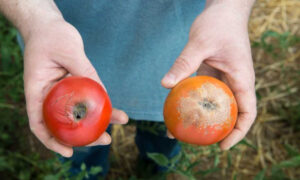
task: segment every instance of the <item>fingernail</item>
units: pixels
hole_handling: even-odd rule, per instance
[[[226,151],[230,149],[230,147],[226,147],[221,150]]]
[[[105,134],[103,138],[103,143],[106,144],[110,144],[111,142],[111,137],[107,134]]]
[[[122,117],[122,124],[127,124],[129,119],[128,115],[124,112],[124,115]]]
[[[230,144],[222,148],[224,151],[225,151],[229,150],[232,146],[232,144]]]
[[[168,130],[167,133],[166,133],[168,138],[173,139],[175,138]]]
[[[166,136],[170,139],[175,139],[175,137],[168,135]]]
[[[61,155],[65,157],[71,157],[73,153],[72,151],[63,151]]]
[[[163,83],[168,85],[173,86],[175,83],[175,76],[173,74],[169,73],[167,74],[166,74],[162,80]]]

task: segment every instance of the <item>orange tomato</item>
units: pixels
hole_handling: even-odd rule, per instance
[[[207,76],[194,76],[186,79],[180,82],[171,90],[166,99],[164,107],[164,117],[165,123],[168,129],[175,138],[181,141],[192,144],[201,145],[209,145],[220,141],[226,137],[232,130],[236,122],[238,110],[236,101],[232,92],[226,84],[215,78]]]

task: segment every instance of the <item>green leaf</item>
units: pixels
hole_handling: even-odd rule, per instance
[[[243,139],[237,144],[242,144],[247,146],[256,150],[257,148],[255,145],[251,144],[248,140],[244,139]]]
[[[271,175],[269,179],[274,180],[283,180],[287,179],[287,178],[283,171],[277,168],[272,167],[271,171]]]
[[[59,180],[59,177],[55,175],[50,174],[48,175],[47,175],[42,179],[47,180]]]
[[[237,173],[234,173],[234,175],[233,180],[237,180]]]
[[[284,144],[284,146],[290,157],[299,156],[300,154],[298,150],[292,146],[288,144]]]
[[[4,157],[0,157],[0,170],[2,170],[6,168],[7,166],[6,158]]]
[[[102,171],[102,167],[98,166],[96,167],[91,167],[90,171],[88,172],[92,175],[95,175],[101,172]]]
[[[188,171],[192,170],[195,166],[199,165],[201,162],[199,159],[198,161],[196,161],[188,166],[187,171]]]
[[[232,163],[232,157],[230,152],[228,152],[227,155],[227,166],[228,168],[231,167]]]
[[[220,168],[210,168],[212,169],[205,170],[201,170],[195,173],[196,175],[201,174],[203,176],[205,176],[211,173],[216,172],[220,170]]]
[[[173,157],[170,161],[171,164],[173,164],[177,163],[182,156],[182,153],[179,153],[179,154]]]
[[[83,171],[87,170],[86,169],[86,165],[83,163],[82,162],[80,169]]]
[[[254,178],[253,180],[264,180],[266,169],[265,167],[264,169],[257,174]]]
[[[277,165],[274,166],[277,168],[282,168],[295,167],[299,167],[300,165],[300,155],[295,157],[294,157],[288,160],[283,161],[281,162]]]
[[[31,172],[30,171],[22,170],[19,172],[18,173],[18,179],[24,180],[22,179],[26,180],[31,178],[30,177]]]
[[[264,32],[262,36],[261,37],[261,41],[264,42],[266,41],[264,40],[268,37],[273,37],[277,39],[280,39],[280,34],[276,32],[270,30],[265,32]]]
[[[215,156],[214,163],[214,167],[217,167],[220,162],[219,155],[217,153]]]
[[[147,153],[147,156],[158,164],[158,165],[167,167],[169,163],[169,162],[168,158],[164,155],[159,153]]]
[[[4,132],[2,132],[2,135],[1,133],[0,137],[3,141],[8,140],[9,140],[10,136],[10,135]]]

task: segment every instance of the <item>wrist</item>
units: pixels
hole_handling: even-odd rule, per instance
[[[256,0],[206,0],[206,8],[207,8],[214,5],[220,5],[232,8],[235,11],[241,15],[246,15],[246,17],[249,17],[251,12],[252,7],[255,1]]]
[[[34,10],[28,10],[27,14],[18,22],[17,21],[16,26],[19,30],[25,42],[26,42],[26,40],[30,38],[30,36],[41,29],[49,24],[51,24],[50,22],[58,20],[63,20],[63,17],[61,13],[53,2],[53,4],[47,4],[46,3],[44,7],[40,7]]]
[[[38,0],[22,1],[10,0],[8,1],[4,0],[0,0],[0,9],[5,16],[11,21],[20,32],[22,36],[25,41],[36,31],[40,29],[44,26],[48,24],[52,21],[55,20],[63,19],[62,15],[53,0]]]
[[[52,22],[59,20],[63,20],[63,17],[58,15],[59,14],[45,14],[41,13],[35,16],[31,16],[29,20],[28,18],[28,22],[23,22],[18,25],[16,25],[17,28],[20,32],[23,38],[25,43],[26,43],[29,38],[30,40],[30,37],[42,30],[49,25],[51,25],[51,21]]]
[[[206,0],[207,4],[216,3],[232,3],[243,6],[252,6],[256,0]]]

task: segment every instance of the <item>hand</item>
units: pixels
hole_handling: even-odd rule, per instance
[[[198,71],[198,74],[214,76],[225,82],[232,90],[237,100],[239,112],[237,122],[233,130],[220,144],[221,149],[226,150],[244,138],[254,121],[256,116],[256,98],[254,85],[255,83],[255,78],[247,29],[247,25],[249,13],[246,9],[245,4],[235,3],[223,1],[217,3],[210,1],[203,13],[196,18],[190,30],[189,41],[172,67],[162,80],[162,85],[167,88],[172,88],[180,81]]]
[[[45,125],[42,114],[42,107],[43,101],[49,90],[56,82],[65,77],[71,75],[88,77],[103,85],[95,70],[85,54],[82,40],[80,35],[76,29],[61,18],[56,18],[40,24],[38,27],[33,28],[31,32],[25,37],[24,70],[24,78],[26,102],[26,106],[29,119],[30,129],[36,136],[47,148],[56,152],[66,157],[71,157],[73,152],[72,148],[62,144],[55,140],[48,131]],[[115,109],[113,109],[111,120],[112,123],[122,124],[127,123],[128,119],[127,115],[122,111]],[[100,138],[90,145],[102,145],[109,144],[111,141],[109,134],[105,132]]]

